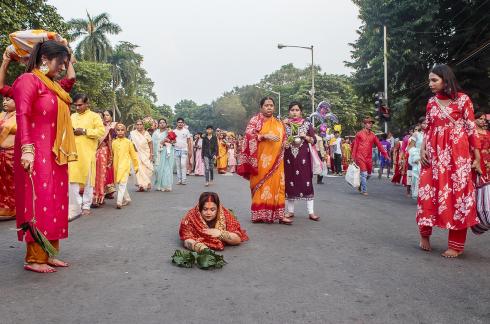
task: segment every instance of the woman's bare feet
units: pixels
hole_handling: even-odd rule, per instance
[[[57,271],[57,270],[47,264],[31,263],[24,265],[24,268],[25,270],[39,273],[53,273]]]
[[[320,217],[314,214],[309,214],[309,219],[315,221],[319,221],[320,219]]]
[[[420,239],[419,247],[423,250],[426,251],[431,251],[430,239],[429,237],[425,237],[421,236]]]
[[[48,261],[48,265],[54,267],[69,267],[69,264],[61,260],[54,258],[49,258]]]
[[[279,221],[280,224],[291,225],[292,225],[293,221],[291,218],[284,216],[286,217],[284,217],[281,219]]]
[[[448,248],[445,252],[441,254],[442,257],[449,258],[456,258],[464,252],[462,251],[457,251],[453,249]]]

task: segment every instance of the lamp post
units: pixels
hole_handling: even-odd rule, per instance
[[[263,88],[257,85],[255,85],[256,88],[270,92],[276,94],[278,97],[278,105],[279,119],[281,119],[281,93],[268,89]]]
[[[288,45],[282,44],[278,44],[278,49],[281,49],[289,47],[294,48],[299,48],[311,50],[311,72],[312,86],[310,92],[311,97],[312,113],[316,112],[315,111],[315,97],[314,99],[315,93],[315,87],[314,66],[314,48],[312,44],[310,47],[304,46]]]

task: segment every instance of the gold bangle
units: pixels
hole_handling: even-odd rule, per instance
[[[35,152],[35,148],[33,144],[26,144],[21,146],[21,150],[23,154],[26,153],[30,153],[34,154]]]

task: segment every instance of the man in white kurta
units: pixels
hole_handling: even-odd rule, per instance
[[[100,115],[89,110],[88,99],[85,95],[77,95],[74,99],[74,104],[76,108],[77,112],[71,115],[71,119],[74,130],[76,147],[77,147],[78,161],[69,163],[69,180],[70,184],[69,199],[69,220],[72,220],[81,215],[89,215],[93,196],[93,189],[95,184],[96,156],[96,152],[99,138],[104,135],[105,129]],[[80,195],[80,185],[84,186],[83,196]]]

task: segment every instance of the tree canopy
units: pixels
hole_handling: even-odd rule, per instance
[[[369,0],[352,0],[358,7],[362,24],[358,31],[359,37],[355,43],[351,44],[353,48],[351,61],[346,64],[354,69],[353,80],[356,92],[368,102],[372,102],[373,94],[383,90],[383,25],[387,25],[388,35],[388,94],[391,108],[395,108],[394,115],[396,124],[401,127],[405,127],[425,112],[425,105],[430,94],[428,87],[428,73],[433,64],[444,63],[453,68],[464,91],[469,94],[478,110],[489,111],[490,65],[490,57],[488,53],[490,38],[490,2],[485,0],[440,0],[436,1],[420,0],[395,1]]]

